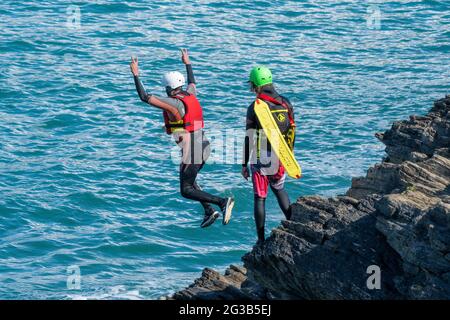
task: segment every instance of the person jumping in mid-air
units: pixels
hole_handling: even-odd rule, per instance
[[[188,84],[186,90],[183,89],[185,78],[180,72],[169,72],[164,75],[163,84],[168,97],[159,97],[147,93],[139,77],[138,59],[133,57],[130,66],[138,94],[142,101],[162,110],[167,134],[171,134],[182,151],[182,160],[180,166],[180,190],[183,197],[200,202],[205,212],[204,218],[201,224],[202,229],[212,225],[221,214],[214,210],[211,204],[219,206],[223,215],[223,225],[228,224],[230,220],[234,201],[233,197],[225,198],[215,196],[201,190],[195,179],[209,157],[210,149],[210,144],[203,131],[203,115],[202,108],[196,96],[196,86],[192,67],[187,50],[182,49],[182,61],[186,66],[188,78]]]
[[[270,144],[265,136],[261,126],[255,113],[255,101],[247,109],[246,128],[247,132],[244,144],[244,160],[242,170],[243,177],[248,180],[250,173],[248,166],[251,152],[256,155],[255,160],[250,163],[251,174],[254,192],[254,214],[259,244],[265,241],[265,200],[267,196],[269,184],[276,197],[280,207],[287,220],[291,218],[290,201],[284,185],[286,175],[284,168],[272,150]],[[255,93],[257,98],[262,100],[267,103],[279,129],[292,151],[293,150],[295,131],[295,127],[293,107],[288,99],[278,94],[273,85],[271,72],[267,67],[261,66],[251,69],[249,84],[250,83],[251,91]]]

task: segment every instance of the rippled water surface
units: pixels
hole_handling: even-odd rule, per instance
[[[292,198],[310,194],[333,195],[345,192],[354,176],[363,175],[368,167],[383,157],[383,146],[374,139],[374,132],[386,130],[392,121],[426,111],[434,100],[448,93],[450,62],[450,3],[446,1],[190,1],[167,1],[102,1],[80,2],[56,1],[1,1],[0,6],[0,223],[0,298],[122,298],[127,299],[154,298],[184,287],[207,266],[223,270],[229,263],[237,263],[255,241],[251,186],[240,177],[239,165],[218,163],[207,166],[201,175],[202,187],[223,195],[234,194],[237,200],[234,218],[229,226],[216,225],[206,230],[199,229],[202,211],[199,205],[183,199],[178,194],[178,167],[168,158],[173,151],[171,139],[162,133],[160,112],[140,102],[135,91],[128,65],[131,54],[139,56],[143,82],[150,91],[161,95],[159,80],[164,72],[171,70],[184,71],[177,49],[184,46],[190,49],[210,137],[229,130],[241,140],[246,109],[252,98],[246,84],[248,70],[255,64],[267,64],[272,68],[277,86],[295,105],[299,127],[296,154],[304,170],[304,178],[299,181],[288,180],[287,187]],[[81,290],[67,289],[68,266],[79,266],[81,273]],[[272,196],[268,202],[268,227],[274,227],[282,216]],[[79,11],[81,20],[78,26],[76,15]]]

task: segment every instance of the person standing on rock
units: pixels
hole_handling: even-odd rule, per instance
[[[180,190],[183,197],[200,202],[205,212],[201,227],[205,228],[213,224],[220,215],[210,204],[216,205],[221,209],[223,216],[223,225],[228,224],[230,220],[234,201],[233,197],[224,198],[213,195],[201,190],[196,181],[197,176],[208,158],[210,151],[210,144],[204,133],[203,113],[202,108],[196,96],[196,86],[192,67],[188,53],[186,49],[182,49],[182,61],[186,66],[188,78],[188,84],[186,90],[183,89],[185,78],[180,72],[168,72],[163,77],[163,84],[168,97],[159,97],[147,93],[139,77],[138,58],[132,58],[130,66],[139,97],[144,102],[163,111],[166,133],[173,136],[182,152],[182,160],[180,166]]]
[[[244,145],[244,159],[242,167],[242,175],[247,181],[251,174],[254,193],[254,215],[258,239],[258,245],[265,241],[265,202],[268,192],[269,185],[276,197],[279,205],[285,216],[288,221],[291,217],[290,201],[284,185],[286,175],[284,167],[271,149],[271,146],[264,134],[261,126],[255,113],[255,102],[252,102],[248,108],[246,120],[246,135]],[[279,129],[292,151],[293,150],[295,135],[295,127],[293,107],[288,99],[277,93],[273,84],[271,70],[261,65],[251,69],[249,82],[251,91],[255,93],[257,99],[260,99],[267,103]],[[250,154],[254,155],[249,170]]]

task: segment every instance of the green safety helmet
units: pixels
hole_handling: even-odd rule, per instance
[[[264,86],[265,85],[273,83],[272,78],[272,74],[269,68],[268,68],[264,66],[256,66],[252,70],[251,69],[249,82],[253,83],[256,87]]]

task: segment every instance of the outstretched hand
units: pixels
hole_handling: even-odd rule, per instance
[[[137,59],[137,57],[133,58],[132,56],[130,66],[131,71],[134,76],[139,76],[138,57]]]
[[[181,59],[182,57],[182,62],[187,65],[190,64],[191,64],[189,56],[187,49],[181,49],[182,56]]]

